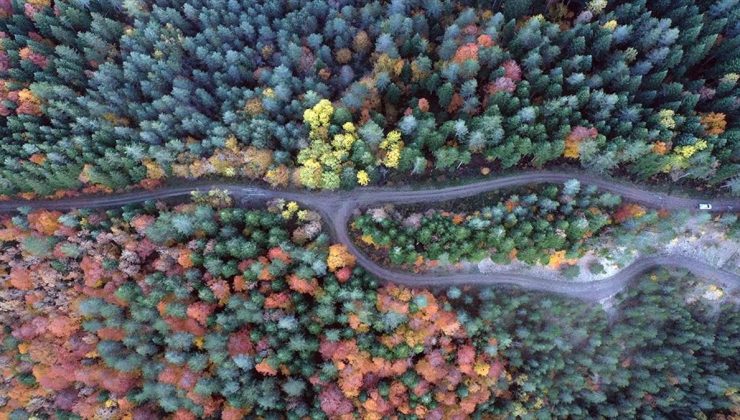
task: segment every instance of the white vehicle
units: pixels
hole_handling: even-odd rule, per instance
[[[702,210],[710,210],[712,209],[712,205],[708,203],[700,203],[698,206],[699,209]]]

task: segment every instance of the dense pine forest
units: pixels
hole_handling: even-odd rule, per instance
[[[247,2],[233,0],[167,1],[90,1],[7,0],[0,2],[0,136],[0,194],[29,196],[153,186],[168,178],[229,177],[263,180],[275,187],[344,188],[446,174],[486,174],[511,168],[574,167],[644,182],[676,182],[687,186],[739,192],[738,61],[740,57],[740,8],[735,0],[588,1],[546,1],[518,0],[495,2],[425,0],[380,2],[314,0]]]

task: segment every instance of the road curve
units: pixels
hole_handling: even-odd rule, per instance
[[[380,279],[393,279],[390,281],[414,287],[427,286],[475,285],[480,286],[500,284],[516,286],[526,289],[553,293],[567,296],[590,302],[599,302],[618,293],[639,276],[653,268],[660,266],[680,267],[688,270],[698,276],[720,284],[727,291],[733,294],[740,286],[740,276],[731,272],[711,266],[701,261],[679,255],[660,255],[640,257],[631,264],[610,277],[598,281],[582,282],[552,281],[525,274],[507,273],[484,273],[418,274],[398,271],[379,265],[358,248],[350,236],[346,224],[333,226],[336,240],[345,245],[357,258],[358,263]],[[341,208],[340,215],[347,209]]]
[[[117,194],[84,196],[57,200],[8,201],[0,202],[0,212],[11,212],[22,206],[36,208],[65,210],[79,208],[111,208],[139,202],[187,196],[192,191],[207,191],[213,189],[227,189],[239,204],[249,204],[277,198],[297,201],[321,214],[337,242],[344,244],[356,257],[359,264],[379,278],[411,286],[483,285],[503,284],[513,285],[528,289],[561,294],[587,301],[600,301],[621,291],[635,278],[656,266],[669,266],[685,268],[697,275],[718,282],[731,292],[740,288],[740,276],[725,270],[715,268],[700,261],[677,255],[648,256],[639,258],[630,265],[609,278],[592,282],[558,282],[516,273],[485,273],[419,274],[396,271],[375,263],[354,244],[348,231],[348,223],[353,210],[358,207],[387,203],[403,204],[444,201],[472,196],[498,189],[541,183],[558,183],[573,179],[619,195],[628,200],[653,207],[671,210],[697,208],[699,203],[710,203],[714,212],[740,212],[740,199],[705,199],[680,197],[652,191],[633,185],[600,178],[591,174],[547,171],[535,171],[456,186],[427,190],[368,188],[343,192],[280,191],[228,182],[194,182],[187,185],[165,187],[151,191],[137,191]]]

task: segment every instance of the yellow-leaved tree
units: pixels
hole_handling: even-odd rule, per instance
[[[394,130],[389,132],[385,138],[380,144],[379,146],[385,153],[382,161],[385,166],[391,168],[397,168],[400,161],[401,152],[405,144],[401,140],[401,134],[399,130]]]
[[[305,123],[309,125],[310,130],[309,135],[310,145],[299,152],[297,160],[300,165],[299,172],[300,180],[303,185],[310,188],[316,188],[335,189],[339,188],[339,175],[343,163],[349,155],[349,151],[357,138],[354,132],[354,126],[350,123],[343,125],[344,133],[334,135],[333,139],[329,140],[329,129],[332,117],[334,113],[334,108],[330,101],[322,99],[312,108],[305,110],[303,117]]]
[[[344,182],[356,182],[361,185],[367,185],[370,180],[368,172],[364,170],[345,172],[345,169],[354,169],[354,164],[350,159],[354,147],[359,146],[361,150],[365,148],[354,124],[348,121],[344,122],[340,127],[336,125],[332,126],[332,120],[335,116],[335,109],[330,101],[323,99],[311,108],[305,110],[303,117],[304,121],[309,127],[309,146],[301,150],[297,156],[298,170],[298,178],[301,184],[309,188],[338,189],[343,181],[343,174],[352,174],[354,178],[344,178]],[[395,162],[396,167],[400,158],[400,132],[394,132],[388,136],[392,139],[386,142],[386,162]]]
[[[344,245],[338,244],[334,244],[329,247],[329,253],[327,259],[327,265],[330,271],[333,272],[345,267],[353,267],[356,261],[356,257],[348,251]]]

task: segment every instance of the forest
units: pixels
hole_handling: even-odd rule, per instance
[[[400,286],[368,276],[341,244],[332,244],[314,213],[304,209],[242,209],[207,196],[178,205],[153,202],[106,211],[57,212],[37,210],[2,218],[0,261],[8,268],[8,281],[0,284],[0,307],[3,378],[0,415],[11,419],[119,417],[236,418],[289,414],[288,418],[335,418],[349,414],[373,418],[396,414],[409,418],[444,418],[500,415],[577,417],[654,416],[692,416],[699,412],[731,415],[738,406],[736,371],[740,342],[737,305],[715,286],[704,284],[684,272],[659,270],[648,274],[614,300],[612,308],[503,288],[451,288],[435,291]]]
[[[232,0],[83,1],[3,0],[0,11],[0,194],[27,198],[155,186],[169,179],[211,177],[259,180],[277,188],[296,187],[331,190],[438,176],[477,176],[522,168],[567,167],[648,183],[671,183],[732,194],[740,192],[738,72],[740,8],[735,0],[546,1],[516,0],[501,2],[430,0],[328,2],[324,0],[251,2]]]
[[[155,419],[404,419],[740,419],[740,30],[740,0],[0,0],[0,420]]]

